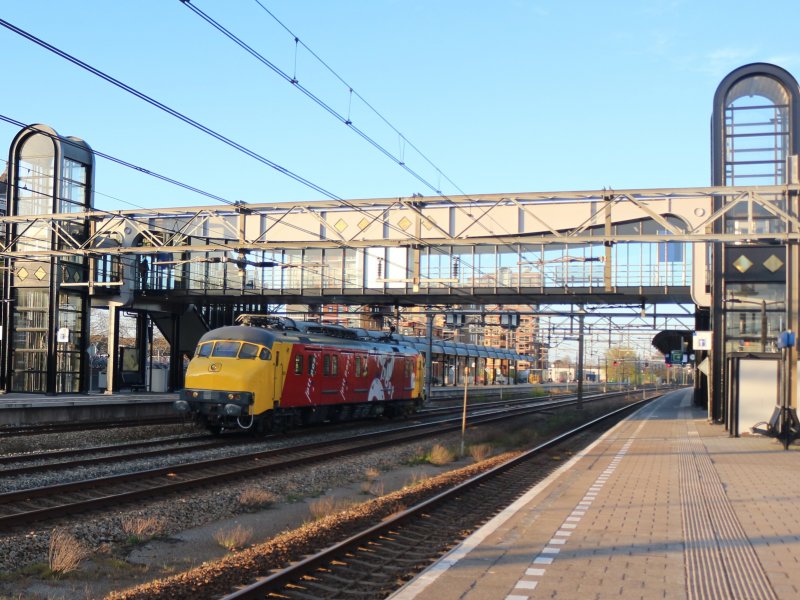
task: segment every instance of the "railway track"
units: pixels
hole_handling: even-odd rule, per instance
[[[393,444],[398,444],[461,429],[461,417],[454,417],[427,424],[415,424],[391,431],[363,434],[343,440],[319,442],[305,445],[246,454],[100,478],[28,489],[0,494],[0,528],[10,528],[36,521],[59,518],[74,514],[143,499],[151,499],[201,486],[214,486],[226,481],[312,463],[350,454],[361,453]],[[570,405],[575,400],[560,400],[471,415],[470,425],[492,422]]]
[[[247,440],[221,440],[218,436],[202,435],[203,436],[181,437],[75,449],[47,451],[43,452],[0,457],[0,465],[16,465],[40,461],[47,461],[40,464],[0,468],[0,478],[44,472],[58,469],[63,471],[84,466],[174,455],[237,445],[251,442]]]
[[[219,448],[228,448],[253,444],[257,440],[265,440],[265,437],[254,438],[238,431],[221,437],[211,435],[171,437],[163,439],[75,449],[57,450],[13,455],[0,457],[0,478],[46,472],[56,470],[65,472],[71,469],[92,465],[119,463],[149,458],[157,458]],[[482,402],[471,407],[469,414],[496,408],[549,401],[549,396],[535,399],[520,399]],[[461,408],[453,405],[429,408],[417,413],[416,417],[424,419],[439,415],[460,414]],[[347,429],[363,426],[363,423],[350,422],[342,426]],[[299,429],[288,435],[307,435],[310,429]],[[29,464],[35,462],[41,464]]]
[[[115,429],[159,425],[179,425],[186,422],[183,416],[169,416],[144,419],[140,418],[134,419],[119,419],[107,421],[87,422],[60,422],[4,427],[0,428],[0,440],[24,436],[82,431],[101,429]]]
[[[623,416],[651,398],[612,412],[550,440],[508,462],[417,505],[379,524],[368,528],[329,548],[294,563],[226,596],[223,600],[253,600],[271,597],[302,600],[317,599],[384,599],[544,477],[555,468],[552,460],[542,457],[547,451],[556,448],[560,451],[582,447],[586,444],[580,437],[601,424]],[[231,582],[231,590],[238,586]]]

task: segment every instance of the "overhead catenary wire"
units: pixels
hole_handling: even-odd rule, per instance
[[[344,279],[324,273],[324,267],[312,267],[302,262],[298,264],[282,264],[278,266],[298,269],[324,279],[332,284],[336,283],[342,285],[346,283]],[[121,160],[101,152],[95,152],[97,155],[137,171],[175,184],[188,189],[196,189],[151,171]],[[154,231],[175,234],[174,230],[152,223],[149,219],[125,216],[130,220],[141,224]],[[204,252],[235,252],[236,250],[227,243],[205,236],[209,245],[217,245],[217,250],[207,250]],[[25,235],[24,230],[15,238],[15,242],[29,242],[38,241],[38,238]],[[104,214],[110,217],[119,217],[118,213],[114,211],[92,208],[93,212]],[[0,114],[0,120],[23,127],[24,123]],[[393,266],[399,268],[404,266],[383,257],[383,260],[387,266]],[[315,234],[313,231],[293,225],[301,234]],[[349,248],[361,254],[367,254],[367,249],[350,247],[345,245],[344,248]],[[62,139],[61,143],[77,145],[76,143],[68,139]],[[257,291],[244,290],[244,294],[258,295]],[[101,252],[101,250],[94,248],[84,248],[88,252]],[[199,287],[204,288],[204,279],[198,279]],[[27,187],[17,184],[17,188],[29,191]],[[38,131],[42,135],[52,136],[49,132]],[[2,252],[0,256],[13,257],[6,252]],[[142,249],[138,249],[135,254],[143,254]],[[228,204],[236,205],[229,200],[223,199]],[[69,216],[78,219],[79,215],[74,214]],[[158,249],[154,247],[151,251],[155,253]],[[458,292],[457,287],[451,291]],[[95,189],[93,193],[99,193]],[[267,251],[260,251],[267,254]]]
[[[342,115],[321,98],[299,83],[296,74],[296,61],[294,75],[290,75],[283,70],[209,15],[191,3],[191,0],[179,0],[188,8],[284,80],[293,86],[335,118],[350,128],[362,138],[440,197],[446,200],[451,199],[441,191],[440,184],[434,185],[413,169],[408,166],[403,156],[397,156],[358,127],[354,125],[350,117],[350,109],[347,116]],[[297,44],[299,43],[346,87],[351,99],[353,93],[375,114],[395,132],[436,170],[440,178],[445,177],[463,196],[468,195],[448,177],[380,113],[360,95],[337,73],[271,12],[257,0],[255,1],[292,36],[295,46],[295,62],[296,58]],[[508,232],[505,226],[489,215],[489,219],[501,230]],[[457,210],[470,217],[469,212],[459,205],[453,203]],[[500,245],[514,249],[507,242],[500,241]]]
[[[115,157],[103,152],[93,149],[94,154],[105,159],[143,174],[153,177],[182,188],[217,200],[225,204],[236,206],[241,203],[224,198],[179,181],[156,172]],[[4,115],[0,115],[0,120],[5,122],[22,128],[28,126],[20,121]],[[363,210],[349,202],[341,200],[343,204],[360,212],[364,212]],[[76,145],[76,143],[68,139],[61,139],[61,143]],[[219,250],[230,251],[229,247],[221,246]],[[302,233],[313,233],[311,231],[299,228]],[[386,263],[395,266],[402,267],[385,259]],[[398,227],[390,225],[390,227],[397,231],[402,231]],[[117,216],[113,211],[105,211],[107,214]],[[40,130],[38,133],[49,136],[50,134]],[[138,206],[133,203],[124,201],[133,206]],[[343,247],[349,247],[344,242]],[[171,231],[163,228],[164,231]],[[144,208],[139,205],[138,208]]]
[[[304,184],[334,200],[343,202],[345,206],[359,210],[356,206],[331,193],[255,152],[175,110],[96,68],[4,20],[0,18],[0,25],[97,76],[158,108],[253,158]],[[453,288],[456,293],[465,294],[464,290]],[[420,239],[418,243],[433,247],[425,241]],[[277,69],[284,78],[289,76]],[[231,205],[236,202],[226,201]],[[390,228],[398,228],[390,225]],[[190,6],[189,2],[184,3]],[[389,152],[383,149],[384,153]],[[463,207],[458,208],[463,211]]]
[[[298,79],[284,71],[218,22],[187,0],[179,0],[186,6],[220,32],[286,81],[291,84],[335,118],[346,125],[380,152],[400,166],[421,183],[439,194],[437,188],[418,173],[396,157],[393,153],[354,124],[349,117],[344,116],[322,99],[300,83]]]
[[[439,196],[445,199],[450,199],[441,190],[441,177],[448,182],[463,196],[469,195],[434,163],[426,154],[398,129],[379,111],[359,93],[323,59],[305,43],[283,22],[259,0],[253,0],[264,11],[281,27],[295,39],[295,48],[298,42],[331,74],[348,89],[349,96],[348,115],[346,124],[351,126],[350,113],[353,94],[375,115],[399,137],[400,149],[397,155],[391,157],[401,166],[407,169],[405,158],[404,145],[407,144],[411,148],[428,164],[436,171],[439,180],[435,186],[427,182],[423,182]],[[494,224],[508,232],[502,224],[490,217]],[[180,0],[188,6],[191,0]]]
[[[135,96],[170,115],[251,157],[290,178],[331,199],[342,200],[333,193],[292,171],[195,120],[113,77],[18,27],[0,18],[0,25],[51,52],[65,59],[75,65],[95,75],[117,87]]]
[[[379,111],[359,93],[347,82],[325,61],[304,42],[270,10],[259,0],[254,0],[265,12],[300,44],[327,70],[339,81],[348,88],[351,100],[354,95],[374,114],[392,130],[396,133],[401,140],[410,147],[434,169],[452,185],[463,195],[467,195],[424,153],[414,144],[399,130]],[[403,157],[400,157],[401,162]]]
[[[347,206],[360,210],[333,193],[324,189],[238,143],[224,136],[158,101],[81,60],[0,18],[0,25],[74,64],[177,118],[257,160],[321,193],[331,199],[344,202]],[[236,204],[236,202],[224,200],[227,204]],[[420,243],[427,243],[420,240]]]

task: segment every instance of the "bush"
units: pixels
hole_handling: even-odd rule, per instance
[[[331,496],[327,496],[315,501],[311,503],[309,509],[315,520],[340,512],[349,508],[352,506],[352,502],[342,499],[338,499]]]
[[[244,548],[252,539],[253,533],[252,529],[242,527],[241,525],[237,525],[229,529],[220,529],[212,535],[219,545],[231,551]]]
[[[48,563],[51,571],[56,577],[70,572],[76,570],[81,562],[89,556],[89,552],[77,539],[64,529],[54,529],[51,535],[48,556]]]
[[[435,444],[432,448],[428,456],[428,462],[438,466],[445,465],[453,462],[455,456],[453,452],[447,448],[439,444]]]
[[[273,492],[255,487],[248,487],[241,492],[238,499],[240,505],[246,509],[253,510],[270,507],[277,501],[277,497]]]
[[[127,536],[129,543],[134,544],[146,541],[161,534],[164,529],[164,521],[156,517],[137,517],[123,520],[122,525],[122,530]]]
[[[477,462],[483,461],[491,456],[493,452],[493,448],[491,444],[482,443],[469,446],[469,453],[472,458]]]

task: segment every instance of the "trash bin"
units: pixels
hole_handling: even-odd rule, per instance
[[[168,379],[169,369],[167,365],[157,363],[153,363],[151,372],[146,373],[145,383],[150,385],[150,392],[166,392],[168,387]]]

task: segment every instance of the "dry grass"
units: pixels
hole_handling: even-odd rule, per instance
[[[238,499],[239,504],[244,508],[249,510],[253,510],[265,508],[272,506],[278,500],[277,495],[270,491],[255,487],[248,487],[241,492]]]
[[[494,449],[491,444],[482,443],[469,446],[469,453],[472,458],[477,462],[482,461],[488,458],[492,455]]]
[[[363,494],[370,495],[375,497],[379,497],[384,495],[385,486],[382,481],[371,480],[369,481],[362,482],[361,487],[361,491]]]
[[[315,501],[310,504],[309,509],[315,520],[318,520],[330,515],[338,513],[351,507],[353,503],[346,499],[339,499],[329,496],[327,496]]]
[[[216,531],[212,536],[219,545],[231,551],[233,551],[244,548],[251,541],[253,534],[253,529],[245,528],[237,524],[236,526],[228,529],[221,529]]]
[[[428,462],[434,465],[438,465],[439,466],[448,464],[453,462],[455,458],[454,453],[449,449],[439,444],[435,444],[432,448],[428,456]]]
[[[372,467],[367,469],[365,472],[366,481],[362,482],[360,487],[361,493],[377,497],[384,495],[384,483],[378,480],[381,473],[377,468]]]
[[[48,555],[48,564],[50,570],[56,577],[76,570],[81,562],[91,554],[77,539],[64,529],[59,528],[52,531]]]
[[[129,543],[139,543],[153,538],[163,533],[165,526],[164,521],[156,517],[136,517],[123,520],[121,526],[123,531],[128,537]]]
[[[430,476],[424,473],[420,472],[414,472],[409,480],[404,484],[404,488],[414,487],[420,484],[430,478]]]

